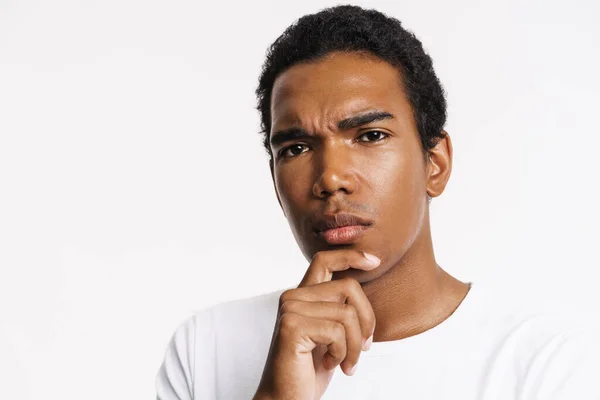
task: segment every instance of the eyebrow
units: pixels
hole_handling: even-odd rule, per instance
[[[346,130],[351,129],[374,122],[394,118],[393,114],[383,111],[378,111],[376,110],[363,113],[341,120],[337,124],[338,130]],[[289,141],[297,139],[304,139],[311,136],[306,130],[296,127],[276,131],[270,138],[271,147],[277,147]]]

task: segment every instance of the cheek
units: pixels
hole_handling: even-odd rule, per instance
[[[286,211],[286,215],[294,215],[294,211],[298,209],[298,207],[306,202],[311,189],[310,176],[310,166],[306,165],[302,168],[294,167],[287,165],[276,167],[275,176],[275,182],[282,205],[283,209]]]
[[[378,162],[371,165],[370,174],[368,178],[373,185],[374,197],[378,199],[381,220],[386,236],[396,243],[392,247],[397,247],[397,241],[410,242],[410,237],[418,231],[425,213],[426,195],[425,165],[419,157],[420,153],[403,153],[395,152],[378,158]]]
[[[420,159],[416,159],[414,154],[410,152],[398,152],[398,150],[380,154],[375,160],[371,159],[364,167],[368,174],[366,179],[373,188],[377,197],[386,203],[395,204],[400,204],[420,199],[420,195],[425,193],[425,168]]]

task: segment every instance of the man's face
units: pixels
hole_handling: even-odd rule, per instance
[[[273,157],[273,177],[276,193],[296,239],[305,257],[309,260],[319,251],[340,248],[355,248],[375,255],[382,260],[381,266],[372,272],[353,270],[343,272],[364,282],[379,276],[402,259],[419,234],[427,213],[428,164],[425,160],[410,104],[401,86],[398,70],[382,60],[353,53],[333,53],[317,62],[295,65],[277,77],[273,88],[271,108],[272,126],[270,134]],[[350,243],[332,244],[322,235],[315,233],[315,224],[325,216],[340,212],[352,213],[366,219],[371,223],[361,236]],[[373,112],[380,114],[376,121],[356,126],[350,122],[340,127],[339,121]],[[295,136],[281,143],[272,140],[282,131],[295,132]]]

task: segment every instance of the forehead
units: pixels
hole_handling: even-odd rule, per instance
[[[410,115],[410,105],[402,88],[401,76],[397,69],[388,63],[376,57],[352,53],[333,53],[317,61],[295,65],[284,72],[276,79],[272,90],[271,109],[272,126],[294,124],[314,123],[316,119],[325,122],[341,119],[356,112],[373,108],[382,109],[400,117]]]

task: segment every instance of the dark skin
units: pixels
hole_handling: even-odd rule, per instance
[[[374,342],[397,340],[418,334],[434,327],[450,316],[467,294],[469,287],[443,270],[435,261],[430,228],[428,195],[435,198],[443,192],[450,176],[452,164],[452,146],[449,134],[424,153],[410,105],[402,86],[398,70],[383,60],[362,54],[337,52],[314,62],[296,65],[283,72],[276,80],[272,91],[271,124],[272,176],[277,197],[302,252],[311,263],[299,287],[282,295],[278,322],[257,398],[320,398],[331,376],[316,369],[303,376],[301,354],[311,351],[314,359],[329,350],[322,360],[328,372],[338,364],[350,376],[358,358],[353,342],[358,342],[358,351],[372,333]],[[344,211],[360,215],[374,221],[363,237],[351,244],[331,245],[314,235],[311,224],[315,217]],[[344,350],[336,350],[337,336],[317,337],[325,324],[335,320],[344,327]],[[380,261],[375,268],[366,266],[362,251],[376,256]],[[370,113],[372,122],[348,121],[340,126],[339,121]],[[275,139],[292,128],[305,134],[283,140]],[[316,381],[315,387],[302,392],[311,379]],[[308,328],[314,321],[316,327],[313,332]]]

